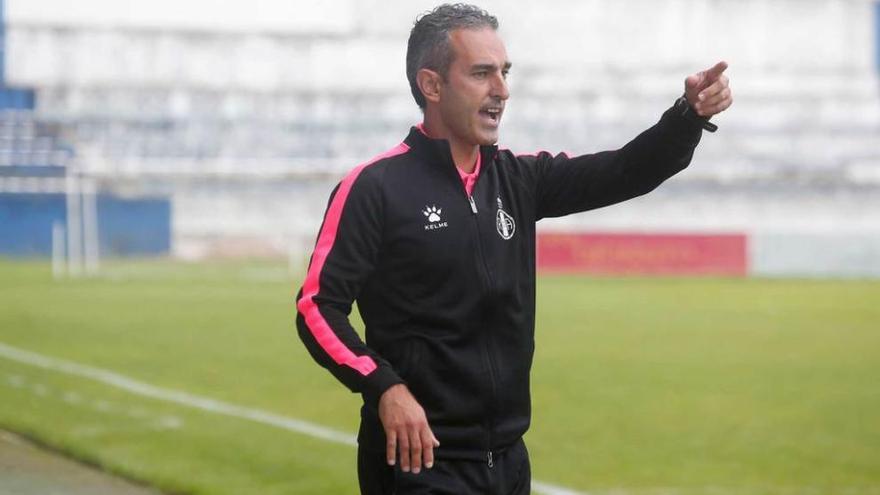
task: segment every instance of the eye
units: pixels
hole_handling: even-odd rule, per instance
[[[478,71],[474,72],[474,77],[478,78],[479,79],[483,79],[487,77],[488,75],[488,71],[484,70],[480,70],[482,71]]]
[[[509,70],[503,70],[502,73],[502,77],[506,80],[509,74]]]

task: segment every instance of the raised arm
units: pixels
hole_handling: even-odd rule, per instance
[[[688,166],[708,118],[728,108],[732,102],[727,76],[722,75],[728,64],[724,62],[720,62],[710,69],[690,76],[685,80],[685,95],[663,114],[659,122],[639,135],[620,149],[572,157],[565,154],[552,155],[546,152],[518,158],[531,162],[535,175],[537,218],[560,216],[610,205],[648,193],[670,177]]]

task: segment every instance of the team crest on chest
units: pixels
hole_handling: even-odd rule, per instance
[[[515,222],[512,216],[503,210],[503,204],[499,196],[497,199],[497,204],[498,208],[496,214],[496,229],[501,238],[505,240],[508,240],[512,238],[515,232],[516,228]]]
[[[448,223],[442,220],[442,208],[438,208],[436,205],[426,206],[422,212],[429,222],[424,225],[424,230],[428,231],[431,230],[435,230],[448,227]]]

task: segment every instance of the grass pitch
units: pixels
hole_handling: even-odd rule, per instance
[[[589,278],[572,276],[540,278],[533,383],[533,426],[527,437],[536,479],[591,493],[646,494],[780,494],[813,493],[880,494],[880,289],[880,282],[786,280]],[[293,295],[299,280],[287,281],[282,268],[264,264],[191,265],[156,262],[111,266],[97,279],[52,281],[47,264],[0,262],[0,342],[45,355],[114,371],[141,381],[317,423],[354,433],[360,401],[311,360],[295,334]],[[0,357],[0,426],[20,432],[85,461],[172,492],[210,494],[357,494],[354,449],[267,426],[151,399],[79,377],[26,365]]]

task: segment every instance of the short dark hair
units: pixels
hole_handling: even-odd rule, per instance
[[[438,72],[445,79],[455,54],[451,48],[449,35],[451,31],[458,29],[477,29],[487,27],[498,30],[498,19],[481,8],[469,4],[458,3],[440,5],[431,11],[423,14],[416,20],[409,36],[406,59],[406,72],[412,94],[419,107],[424,109],[427,102],[418,86],[416,77],[419,70],[425,68]]]

